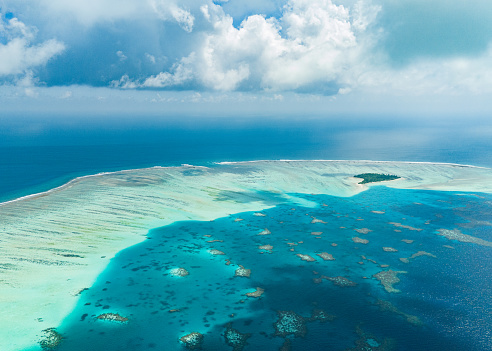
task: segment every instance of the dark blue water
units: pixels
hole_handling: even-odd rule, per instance
[[[218,161],[236,161],[266,159],[356,159],[444,162],[492,166],[492,138],[471,125],[443,120],[434,121],[363,118],[329,116],[313,118],[306,116],[283,118],[264,117],[203,119],[191,117],[164,119],[157,117],[117,116],[75,117],[71,116],[37,117],[14,116],[0,120],[0,201],[10,200],[17,197],[51,189],[79,176],[103,172],[154,166],[172,166],[184,164],[208,165]]]
[[[180,222],[150,231],[146,241],[119,253],[92,287],[82,293],[77,307],[58,329],[65,337],[58,350],[184,350],[178,338],[192,332],[204,334],[203,350],[233,350],[226,344],[224,336],[228,325],[241,333],[251,334],[243,350],[277,350],[289,339],[293,350],[369,350],[376,345],[385,345],[385,350],[490,350],[492,346],[491,330],[492,278],[490,247],[452,241],[436,234],[438,229],[459,229],[464,233],[492,241],[492,231],[485,221],[492,220],[492,196],[484,194],[480,197],[446,192],[390,189],[380,186],[349,198],[320,195],[295,194],[313,202],[313,208],[286,203],[261,212],[263,217],[250,211],[207,222],[192,221]],[[274,334],[279,311],[292,311],[303,321],[307,333],[303,336]],[[398,276],[401,282],[393,286],[401,293],[388,293],[373,275],[387,269],[408,272]],[[95,318],[104,313],[117,313],[130,319],[127,323],[102,321]],[[345,278],[358,285],[340,287],[321,276]],[[335,317],[329,322],[311,318],[316,309]],[[252,270],[250,277],[234,277],[238,264]],[[419,256],[405,264],[399,258],[407,258],[419,251],[425,251],[437,257]],[[171,268],[187,268],[189,275],[181,278],[170,275]],[[244,296],[261,286],[266,292],[259,298]],[[334,256],[335,261],[324,261],[315,254],[326,251]],[[301,261],[297,252],[315,258],[314,262]],[[393,310],[380,310],[381,300],[391,304]],[[367,244],[353,243],[354,236],[370,240]],[[405,315],[416,316],[421,323],[410,323]],[[372,232],[363,235],[354,230],[368,227]],[[397,227],[389,222],[397,222],[419,230]],[[267,244],[274,246],[270,253],[258,247]],[[210,255],[210,249],[221,250],[225,255]],[[392,247],[399,252],[385,252],[382,247]],[[257,235],[266,227],[272,234]],[[313,217],[327,223],[312,223]],[[414,240],[410,244],[401,240]]]

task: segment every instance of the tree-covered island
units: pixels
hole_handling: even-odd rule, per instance
[[[392,180],[398,179],[402,177],[400,177],[395,175],[384,174],[370,173],[365,173],[357,175],[353,176],[356,178],[361,178],[364,180],[358,183],[359,184],[363,184],[377,182]]]

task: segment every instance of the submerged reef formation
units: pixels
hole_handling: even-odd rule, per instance
[[[398,228],[408,229],[409,230],[413,231],[417,231],[419,232],[423,230],[420,228],[415,228],[408,225],[405,225],[401,223],[394,222],[390,222],[388,223]]]
[[[212,249],[208,251],[210,254],[215,255],[225,255],[225,253],[219,250],[215,249]]]
[[[369,242],[369,240],[360,238],[358,237],[353,237],[352,240],[355,243],[368,244]]]
[[[102,320],[116,322],[124,323],[128,322],[129,319],[126,317],[124,317],[116,313],[105,313],[95,317],[99,320]]]
[[[247,277],[249,278],[251,274],[251,269],[247,269],[243,267],[245,266],[239,265],[239,269],[238,267],[235,272],[235,276],[242,277]]]
[[[291,339],[286,338],[284,342],[279,349],[279,351],[291,351],[292,349],[292,343]]]
[[[257,298],[262,296],[265,290],[262,288],[257,286],[256,291],[247,293],[245,295],[249,297],[252,297]]]
[[[439,229],[438,231],[438,235],[443,236],[448,239],[451,240],[456,240],[462,242],[468,243],[472,243],[484,246],[492,247],[492,242],[491,242],[478,238],[468,235],[464,234],[458,229],[449,230],[447,229]]]
[[[264,245],[262,245],[258,247],[260,250],[264,250],[270,253],[272,252],[273,248],[273,246],[268,244]]]
[[[179,277],[183,277],[189,275],[189,272],[184,268],[179,267],[181,268],[176,268],[171,270],[170,273],[171,275]]]
[[[322,276],[322,278],[323,278],[332,282],[336,285],[342,287],[352,287],[357,285],[358,284],[346,278],[341,276],[333,277]]]
[[[382,247],[383,251],[388,252],[398,252],[398,250],[394,248],[390,247],[383,247],[383,249]]]
[[[40,341],[39,342],[40,345],[43,350],[52,350],[56,348],[62,341],[63,340],[63,336],[59,333],[57,332],[55,328],[49,328],[42,331],[43,335]]]
[[[393,339],[385,338],[381,342],[373,335],[362,330],[363,329],[359,326],[356,327],[356,332],[359,337],[355,342],[355,347],[344,350],[347,351],[391,351],[396,350],[396,343]]]
[[[381,300],[379,298],[375,304],[379,307],[381,311],[386,311],[394,313],[399,315],[405,318],[407,321],[413,325],[418,326],[422,326],[423,322],[416,316],[405,313],[400,310],[394,305],[390,302],[385,300]]]
[[[315,321],[317,320],[321,322],[333,321],[336,317],[337,316],[329,314],[325,311],[320,309],[315,309],[314,311],[313,309],[311,316],[308,321]]]
[[[311,222],[313,224],[317,223],[321,223],[325,224],[328,223],[320,219],[318,219],[314,217],[313,218]]]
[[[332,254],[330,254],[326,252],[320,252],[322,253],[318,253],[317,256],[318,256],[324,260],[327,261],[331,261],[335,260],[335,259]]]
[[[251,333],[241,333],[237,330],[233,328],[232,327],[232,323],[228,323],[226,326],[226,329],[224,333],[225,340],[227,345],[232,346],[233,350],[234,351],[242,351],[244,347],[245,347],[247,343],[247,339],[251,337]]]
[[[187,348],[192,350],[201,348],[203,341],[204,337],[201,333],[197,332],[193,332],[184,336],[183,336],[179,339]]]
[[[356,178],[361,178],[364,180],[358,183],[359,184],[363,184],[377,182],[393,180],[400,179],[401,177],[394,175],[387,174],[369,173],[362,173],[364,174],[360,174],[353,176]]]
[[[263,162],[206,168],[194,178],[181,176],[177,169],[162,167],[92,176],[75,181],[63,189],[0,206],[1,229],[0,262],[4,284],[0,288],[0,305],[7,306],[1,319],[7,327],[0,331],[0,350],[5,351],[27,350],[39,345],[41,331],[49,326],[63,325],[63,343],[58,347],[60,334],[49,332],[44,345],[62,350],[90,349],[89,343],[112,350],[125,349],[124,345],[134,341],[153,349],[179,350],[217,345],[231,349],[245,339],[239,331],[254,333],[246,347],[276,350],[285,340],[273,336],[272,326],[277,320],[277,311],[295,310],[299,315],[286,312],[279,316],[278,336],[287,335],[286,347],[301,348],[304,343],[310,348],[329,334],[339,340],[322,347],[341,349],[355,346],[356,335],[350,336],[359,321],[378,320],[371,330],[383,341],[385,331],[376,327],[395,320],[399,327],[413,329],[419,320],[395,306],[384,303],[374,306],[374,295],[365,294],[375,286],[377,295],[404,290],[420,301],[428,295],[418,293],[425,279],[441,269],[447,273],[461,263],[455,275],[441,274],[440,283],[457,295],[473,283],[477,289],[487,285],[486,274],[472,275],[475,267],[487,274],[488,261],[473,262],[473,249],[480,250],[480,259],[487,259],[485,248],[446,239],[491,246],[489,242],[462,233],[472,234],[487,240],[488,228],[463,228],[459,223],[474,219],[487,221],[490,210],[490,194],[481,202],[466,196],[459,199],[451,193],[409,189],[460,189],[464,186],[492,190],[492,172],[474,168],[445,165],[355,162]],[[487,309],[486,301],[473,296],[472,304],[454,306],[452,301],[425,301],[430,313],[438,313],[441,307],[468,317],[470,321]],[[400,174],[405,179],[379,187],[358,186],[346,176],[364,172]],[[455,334],[478,343],[473,323],[469,323]],[[413,270],[408,284],[397,285],[403,269],[399,256]],[[362,350],[376,349],[384,343],[367,335],[360,343]],[[450,243],[458,249],[431,261],[427,257],[446,249]],[[223,326],[232,320],[238,331],[231,327],[226,337]],[[303,322],[309,330],[305,340],[294,339],[295,335],[303,336]],[[398,294],[385,297],[400,308]],[[320,323],[335,318],[321,309],[338,315],[337,323]],[[424,341],[416,339],[417,349],[426,349]],[[399,341],[404,339],[403,332],[393,334]],[[443,320],[443,330],[454,327]],[[91,290],[74,297],[83,287]],[[489,177],[475,185],[481,175]],[[430,225],[423,225],[427,218],[432,218]],[[391,264],[392,271],[380,263]],[[149,337],[155,329],[158,337]],[[350,328],[339,333],[337,328]],[[410,190],[390,189],[394,186]]]
[[[433,258],[437,258],[436,256],[430,253],[423,251],[418,251],[418,252],[411,255],[410,257],[406,258],[400,258],[400,261],[404,263],[409,263],[411,259],[413,259],[417,257],[424,256],[428,256]]]
[[[305,261],[310,262],[316,261],[312,256],[304,254],[296,254],[296,256],[298,256],[301,260]]]
[[[366,228],[355,228],[357,229],[353,229],[357,232],[361,234],[367,234],[373,230]]]
[[[289,335],[293,335],[296,337],[304,337],[307,332],[306,323],[305,319],[301,316],[292,311],[277,311],[278,316],[278,320],[274,323],[275,333],[274,335],[277,336],[285,337]]]
[[[399,274],[404,274],[408,272],[404,271],[398,271],[389,270],[385,271],[382,271],[372,276],[374,277],[380,281],[380,282],[388,293],[397,293],[401,291],[399,290],[394,288],[393,285],[398,283],[401,280],[396,276]]]

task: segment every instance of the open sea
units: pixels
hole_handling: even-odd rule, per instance
[[[92,286],[81,292],[77,306],[57,330],[65,338],[56,350],[65,351],[102,350],[186,350],[180,338],[192,332],[202,333],[201,350],[460,350],[475,351],[492,349],[492,256],[490,247],[449,240],[437,234],[439,229],[460,229],[463,233],[492,242],[492,195],[392,189],[378,186],[353,197],[342,198],[319,194],[294,194],[315,204],[312,208],[286,202],[270,209],[236,214],[209,222],[187,221],[151,230],[146,241],[120,252]],[[8,119],[0,132],[0,202],[57,187],[78,176],[134,168],[188,164],[213,166],[214,162],[265,159],[356,159],[447,162],[492,167],[492,139],[486,134],[457,123],[429,123],[423,126],[416,122],[348,120],[341,122],[313,120],[256,120],[229,122],[218,120],[159,123],[138,125],[79,124],[31,121],[29,130],[19,131],[17,122]],[[400,292],[391,292],[376,278],[379,271],[395,271],[393,288]],[[96,317],[112,312],[129,319],[124,322],[107,321]],[[249,276],[235,276],[240,267],[251,271]],[[180,267],[189,274],[183,276],[175,275]]]
[[[481,120],[479,124],[448,121],[399,120],[388,118],[346,118],[324,120],[319,118],[266,118],[216,119],[186,118],[160,121],[156,119],[134,118],[130,121],[115,117],[85,118],[61,117],[56,118],[15,116],[0,119],[0,202],[58,187],[76,177],[104,172],[158,166],[177,166],[182,164],[207,165],[222,161],[241,161],[265,159],[383,160],[388,161],[421,161],[469,164],[479,166],[492,167],[492,121]]]

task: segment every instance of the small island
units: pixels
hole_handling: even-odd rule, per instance
[[[364,180],[358,183],[359,184],[364,184],[383,181],[394,180],[401,178],[401,177],[394,175],[386,174],[368,173],[365,173],[357,175],[353,176],[356,178],[361,178]]]

